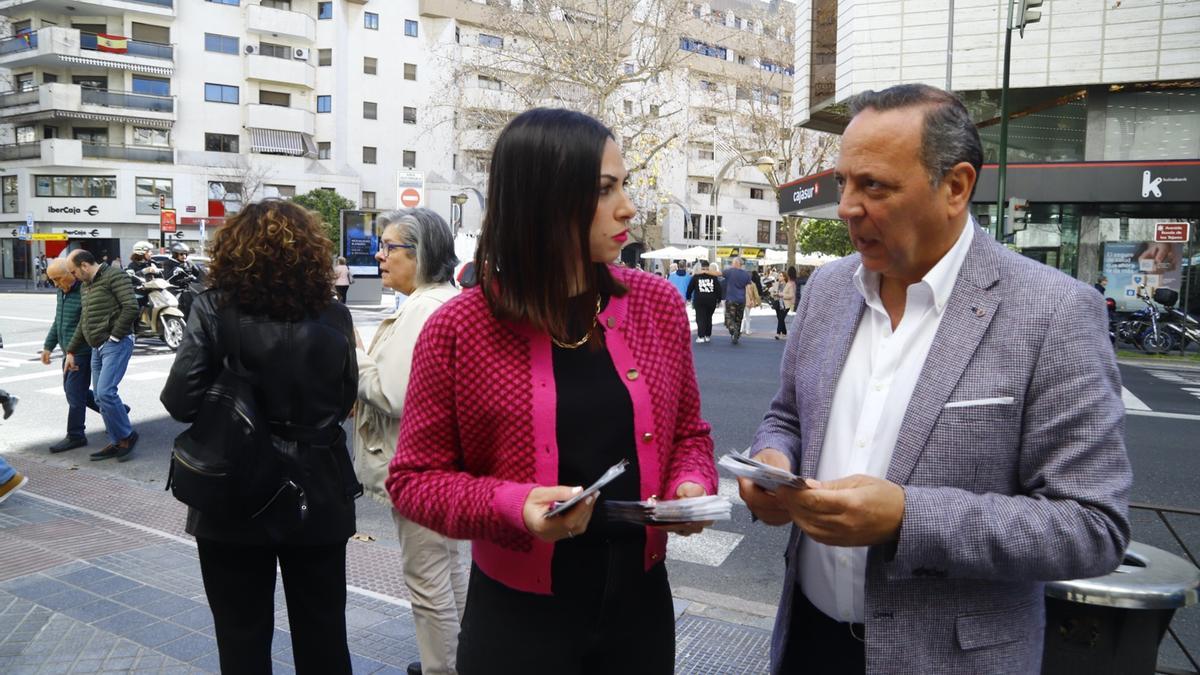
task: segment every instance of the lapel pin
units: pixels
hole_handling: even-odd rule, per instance
[[[974,307],[976,308],[973,308],[975,313],[977,317],[984,317],[986,313],[984,309],[978,307]]]

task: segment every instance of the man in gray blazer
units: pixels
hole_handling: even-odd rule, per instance
[[[846,222],[858,253],[820,268],[805,287],[783,357],[779,390],[751,446],[757,458],[807,477],[806,487],[769,493],[742,479],[741,495],[756,516],[770,525],[794,524],[786,553],[786,578],[772,646],[772,673],[1037,673],[1042,655],[1044,581],[1102,575],[1117,567],[1130,537],[1126,498],[1132,478],[1124,446],[1120,377],[1107,338],[1104,302],[1084,283],[1007,250],[974,224],[968,209],[983,159],[979,137],[966,109],[954,95],[926,85],[902,85],[856,97],[835,172],[842,191],[838,216]]]

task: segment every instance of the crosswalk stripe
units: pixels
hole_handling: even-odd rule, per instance
[[[670,533],[667,550],[667,557],[674,560],[715,567],[720,567],[742,540],[743,535],[708,528],[698,534],[686,537]]]
[[[1122,386],[1122,400],[1127,411],[1135,410],[1142,411],[1147,411],[1151,410],[1149,406],[1127,389]]]

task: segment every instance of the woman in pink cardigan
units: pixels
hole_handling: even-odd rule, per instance
[[[605,517],[604,500],[667,499],[715,494],[717,482],[709,426],[701,417],[686,316],[680,295],[668,282],[647,273],[611,266],[625,243],[635,210],[625,190],[628,173],[609,129],[586,115],[564,110],[534,109],[515,118],[501,133],[493,153],[486,211],[475,262],[480,284],[447,303],[428,320],[416,348],[396,455],[390,466],[387,490],[401,514],[449,537],[472,540],[473,563],[457,658],[459,673],[671,673],[674,660],[674,615],[664,562],[667,532],[696,533],[707,523],[646,527],[617,523]],[[623,458],[630,467],[600,493],[552,519],[544,516],[556,501],[564,501]]]

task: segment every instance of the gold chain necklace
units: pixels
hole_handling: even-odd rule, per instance
[[[551,337],[553,344],[559,347],[567,349],[575,349],[582,346],[587,343],[590,338],[591,333],[595,330],[598,321],[598,317],[601,307],[601,298],[598,293],[596,301],[596,307],[591,326],[582,338],[572,343],[565,343],[552,336]]]

